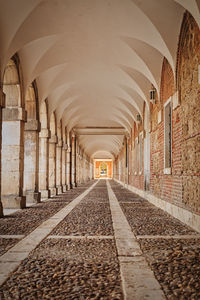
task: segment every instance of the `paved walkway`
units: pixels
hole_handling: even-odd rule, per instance
[[[49,200],[0,219],[0,299],[125,299],[129,300],[134,299],[200,299],[200,234],[199,234],[146,201],[112,181],[101,180],[88,183]]]

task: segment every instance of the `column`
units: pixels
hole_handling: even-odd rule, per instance
[[[71,141],[71,182],[70,182],[72,190],[75,186],[75,164],[76,155],[75,151],[76,151],[75,147],[76,149],[75,144],[75,136],[72,136]]]
[[[59,139],[57,144],[56,145],[56,184],[57,194],[61,194],[62,192],[62,149],[63,143],[61,139]]]
[[[2,135],[1,137],[2,133],[2,108],[5,107],[5,95],[0,88],[0,147],[2,147]],[[3,217],[3,208],[2,203],[0,198],[0,217]],[[0,152],[0,183],[1,181],[1,150]],[[0,196],[1,194],[1,184],[0,186]]]
[[[23,194],[23,183],[24,161],[24,124],[26,120],[26,113],[24,109],[20,107],[12,107],[8,108],[3,108],[2,141],[3,141],[2,146],[2,202],[4,208],[24,208],[26,205],[26,198]]]
[[[26,198],[26,202],[29,203],[35,203],[40,202],[41,193],[39,191],[39,184],[38,180],[39,172],[39,129],[40,125],[38,121],[39,120],[30,120],[25,124],[24,139],[24,155],[25,153],[24,162],[24,187]]]
[[[44,199],[48,198],[50,197],[49,184],[48,176],[49,172],[49,142],[48,142],[50,135],[50,131],[47,129],[41,129],[41,131],[39,134],[39,189],[41,193],[41,198]]]
[[[50,197],[54,196],[57,194],[56,183],[56,145],[58,141],[56,134],[49,139],[49,183]]]
[[[66,186],[67,190],[70,190],[70,185],[71,169],[71,149],[68,145],[66,153]]]
[[[66,177],[67,173],[66,169],[67,167],[67,148],[68,148],[67,144],[63,144],[62,151],[61,149],[62,153],[62,191],[65,192],[67,191],[67,183],[66,185],[67,177],[66,179],[67,175]]]

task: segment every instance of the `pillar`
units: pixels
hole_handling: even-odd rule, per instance
[[[26,113],[24,109],[20,107],[11,107],[9,108],[3,108],[3,113],[2,136],[3,141],[2,148],[2,202],[4,208],[24,208],[26,205],[26,198],[23,194],[23,183],[24,161],[24,124],[26,120]]]
[[[67,173],[66,169],[67,167],[67,144],[63,144],[62,151],[62,191],[65,192],[67,191]]]
[[[57,194],[56,183],[56,145],[58,141],[57,137],[58,136],[54,135],[49,139],[49,185],[50,195],[51,197],[56,195]]]
[[[57,194],[61,194],[62,192],[62,149],[63,143],[61,139],[59,139],[57,144],[56,145],[56,184]]]
[[[1,137],[2,133],[2,108],[5,107],[5,95],[0,88],[0,148],[2,144],[2,135]],[[3,217],[3,208],[2,203],[0,198],[0,217]],[[0,152],[0,183],[1,181],[1,150]],[[1,194],[1,184],[0,186],[0,196]]]
[[[48,129],[41,129],[41,131],[39,134],[39,189],[41,193],[41,197],[42,199],[49,198],[50,196],[49,186],[48,181],[49,183],[48,177],[49,169],[48,165],[49,147],[49,142],[48,142],[50,135],[50,133]]]
[[[70,182],[72,190],[75,186],[75,174],[76,168],[75,170],[76,166],[76,145],[75,138],[76,140],[75,136],[72,136],[71,141],[71,182]]]
[[[26,196],[26,202],[29,203],[36,203],[40,202],[41,194],[39,191],[39,181],[38,183],[39,170],[39,124],[38,120],[30,120],[25,124],[24,139],[24,151],[25,155],[24,162],[24,188]]]
[[[66,153],[66,184],[67,190],[70,190],[70,185],[71,169],[71,149],[72,148],[68,147]]]

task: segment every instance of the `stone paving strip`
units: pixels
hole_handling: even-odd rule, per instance
[[[107,185],[109,198],[112,217],[114,232],[116,243],[120,267],[124,297],[125,300],[154,299],[154,300],[161,299],[165,299],[164,294],[158,282],[155,278],[153,271],[149,267],[147,261],[143,255],[139,245],[136,238],[131,229],[126,218],[123,213],[119,203],[110,185],[109,181],[107,181]]]
[[[98,182],[94,183],[94,184],[62,209],[40,225],[27,236],[16,244],[16,245],[11,248],[4,254],[0,258],[0,285],[8,278],[9,274],[15,270],[19,265],[29,254],[47,235],[51,232],[53,228],[59,224],[66,216],[68,214],[73,210],[75,206],[79,204],[82,199],[92,190],[97,183]]]

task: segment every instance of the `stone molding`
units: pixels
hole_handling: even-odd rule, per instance
[[[38,120],[29,120],[25,123],[25,127],[24,130],[27,131],[40,131],[41,124],[40,123]]]
[[[5,121],[22,121],[26,122],[27,120],[27,113],[24,108],[20,107],[11,107],[9,108],[3,108],[2,111],[2,120]]]
[[[58,137],[55,135],[54,135],[50,137],[49,142],[51,144],[57,144],[58,142]]]
[[[3,94],[3,92],[0,88],[0,107],[4,108],[5,106],[5,98],[6,96],[4,92]]]
[[[121,181],[114,179],[117,182],[122,185],[126,188],[144,198],[154,205],[160,208],[179,220],[192,228],[197,231],[200,232],[200,215],[198,215],[193,212],[189,211],[186,209],[173,204],[161,199],[148,192],[139,189],[133,186],[126,184]]]
[[[42,128],[40,132],[39,133],[39,137],[42,138],[50,138],[51,136],[51,131],[50,133],[49,129]]]
[[[56,146],[60,148],[64,147],[63,146],[63,142],[62,139],[58,139],[57,145]]]
[[[67,144],[63,143],[63,148],[64,150],[68,150],[68,148],[69,148]]]

